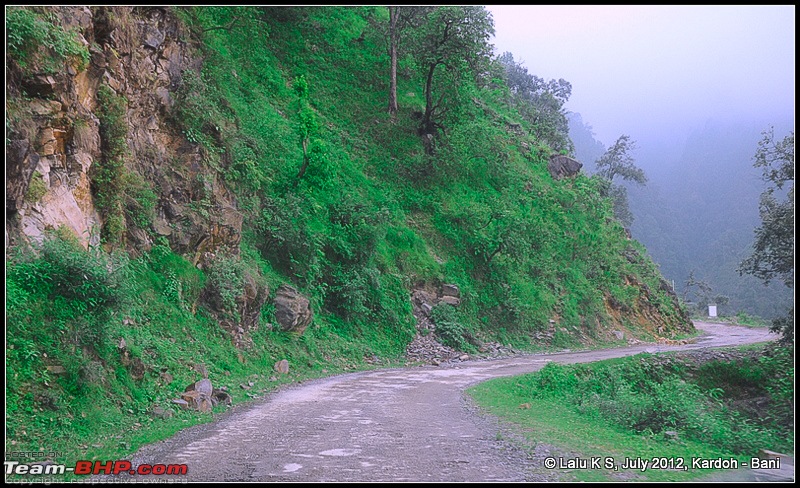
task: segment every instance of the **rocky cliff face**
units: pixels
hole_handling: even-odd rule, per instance
[[[242,222],[234,198],[206,162],[204,148],[191,142],[170,121],[176,101],[176,93],[186,70],[199,71],[201,62],[172,11],[159,7],[99,7],[67,6],[47,8],[55,14],[51,21],[65,31],[75,30],[77,39],[90,51],[88,67],[70,59],[57,71],[32,64],[23,69],[8,57],[8,139],[6,149],[7,212],[6,235],[7,245],[40,241],[47,229],[66,228],[86,246],[99,244],[104,217],[97,207],[97,185],[92,184],[97,165],[104,158],[98,110],[98,89],[105,84],[127,102],[123,122],[126,127],[124,166],[128,183],[139,189],[122,195],[125,208],[124,232],[120,244],[135,252],[147,249],[159,235],[168,239],[173,249],[202,263],[203,256],[225,248],[237,252]],[[153,196],[154,204],[143,210],[136,197],[144,191]],[[139,208],[144,218],[134,218],[132,210]]]

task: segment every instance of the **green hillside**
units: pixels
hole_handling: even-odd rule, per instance
[[[199,376],[192,366],[203,363],[215,385],[226,385],[237,404],[277,384],[376,364],[397,364],[417,332],[410,297],[412,289],[451,283],[460,289],[460,306],[438,305],[433,315],[440,341],[472,354],[492,340],[526,350],[598,346],[616,341],[613,329],[644,339],[685,334],[693,328],[642,247],[613,219],[610,202],[600,196],[597,181],[582,174],[555,180],[546,167],[554,151],[529,116],[521,115],[501,67],[482,51],[453,56],[436,69],[431,90],[438,107],[434,124],[425,128],[427,57],[417,49],[430,25],[406,26],[398,60],[398,113],[388,114],[389,68],[386,7],[170,8],[164,15],[178,20],[177,39],[201,61],[181,73],[181,84],[169,90],[175,105],[165,117],[167,129],[200,156],[203,168],[187,170],[168,158],[149,161],[147,151],[115,147],[143,121],[126,115],[117,105],[139,110],[134,94],[121,89],[99,90],[96,110],[105,157],[92,188],[104,222],[103,245],[85,251],[67,231],[53,231],[41,247],[18,245],[7,252],[7,449],[59,450],[86,454],[123,452],[207,417],[180,409],[168,420],[152,418],[153,407],[165,407]],[[181,247],[173,238],[157,237],[154,221],[171,197],[154,171],[182,173],[193,199],[187,206],[200,219],[219,210],[214,196],[228,191],[243,221],[238,245],[208,251],[196,242]],[[275,326],[273,297],[280,284],[289,283],[310,300],[315,319],[303,334],[285,333]],[[12,110],[6,122],[15,131],[31,95],[23,88],[34,62],[28,45],[9,52],[13,71],[8,88]],[[261,292],[268,289],[269,298],[258,303],[257,320],[244,326],[248,301]],[[40,8],[36,15],[63,37],[70,34]],[[291,373],[271,379],[273,363],[286,357]],[[131,244],[136,231],[154,244],[142,249]],[[34,22],[17,12],[8,30]],[[107,48],[98,31],[91,49]],[[174,237],[181,222],[179,215],[171,223]],[[33,36],[19,42],[46,42]]]

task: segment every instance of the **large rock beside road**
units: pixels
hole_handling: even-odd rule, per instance
[[[311,309],[309,300],[292,287],[284,284],[279,287],[276,294],[275,302],[275,318],[283,331],[302,334],[311,322],[313,318],[313,313]]]
[[[288,374],[289,370],[289,364],[288,360],[284,359],[275,363],[274,368],[276,372],[284,374]]]

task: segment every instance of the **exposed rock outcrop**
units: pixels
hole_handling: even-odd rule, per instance
[[[289,370],[289,364],[288,360],[284,359],[275,363],[274,368],[275,371],[282,374],[288,374]]]
[[[23,69],[13,61],[9,62],[7,172],[7,247],[26,242],[40,243],[48,229],[64,228],[74,234],[84,246],[101,244],[101,231],[110,227],[109,211],[97,206],[104,187],[97,183],[101,167],[107,167],[110,154],[122,154],[124,166],[113,189],[122,201],[116,208],[121,230],[108,245],[124,247],[134,256],[149,249],[158,236],[167,239],[172,249],[202,268],[218,254],[238,255],[243,218],[235,198],[225,185],[218,167],[208,163],[212,149],[188,140],[175,121],[175,110],[187,73],[200,71],[201,55],[183,40],[190,38],[170,9],[162,7],[58,6],[51,18],[64,29],[73,29],[91,57],[87,65],[69,59],[55,74],[34,63]],[[218,305],[219,290],[211,290],[205,297],[222,328],[230,332],[237,347],[246,347],[252,342],[247,334],[256,328],[269,291],[257,275],[245,273],[235,304],[224,310]],[[132,357],[127,365],[134,379],[143,375],[143,367]],[[117,134],[112,145],[110,133]]]
[[[548,164],[548,169],[553,178],[557,180],[567,177],[576,176],[582,167],[582,163],[569,157],[561,155],[552,155]]]
[[[433,310],[433,307],[440,303],[446,303],[453,306],[459,306],[461,301],[459,287],[454,284],[444,284],[437,286],[430,284],[420,283],[412,291],[411,295],[412,307],[414,315],[417,319],[417,326],[418,330],[433,329],[433,325],[428,318]]]
[[[604,298],[605,307],[616,328],[623,329],[626,321],[636,325],[638,329],[646,331],[654,337],[670,339],[676,335],[692,331],[694,327],[690,318],[686,312],[678,303],[678,298],[669,284],[662,279],[659,285],[659,290],[665,293],[673,303],[676,316],[672,317],[665,315],[664,310],[660,306],[654,290],[633,275],[627,275],[623,285],[637,289],[638,295],[630,306],[620,302],[607,292]],[[635,249],[629,247],[625,254],[626,259],[633,264],[642,263],[643,259]]]
[[[214,406],[219,404],[228,405],[232,405],[232,397],[227,391],[227,387],[214,388],[212,383],[208,378],[208,373],[204,365],[196,365],[194,369],[204,375],[202,379],[187,386],[182,394],[180,399],[174,399],[173,403],[185,408],[197,410],[201,412],[211,412]]]
[[[158,198],[153,214],[143,229],[130,218],[126,219],[125,245],[134,253],[148,249],[157,236],[166,236],[174,250],[199,262],[206,253],[224,249],[233,253],[238,252],[242,222],[235,199],[214,169],[205,164],[206,148],[189,141],[169,120],[185,70],[199,71],[201,59],[183,39],[188,37],[170,10],[162,7],[57,6],[53,18],[65,29],[74,29],[80,42],[89,48],[90,62],[85,68],[74,61],[68,61],[59,72],[38,72],[35,65],[21,69],[12,61],[8,68],[9,143],[6,149],[7,232],[12,246],[21,241],[40,242],[46,229],[66,227],[86,246],[98,244],[103,220],[96,207],[91,186],[93,167],[102,160],[97,92],[100,85],[107,85],[127,101],[125,115],[127,154],[125,165],[128,172],[137,175]],[[125,206],[136,207],[135,195],[126,195]],[[42,191],[28,192],[33,179]]]
[[[283,331],[302,334],[311,322],[313,318],[313,313],[311,309],[309,300],[298,292],[296,289],[288,285],[284,284],[279,287],[275,299],[275,318]]]

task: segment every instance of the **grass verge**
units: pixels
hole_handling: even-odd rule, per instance
[[[541,444],[552,446],[551,455],[557,458],[602,458],[600,469],[554,468],[561,471],[561,481],[685,481],[703,478],[719,469],[697,469],[692,459],[736,459],[740,464],[749,462],[759,448],[791,452],[794,440],[791,428],[792,415],[793,375],[791,350],[762,350],[760,355],[753,355],[751,348],[744,358],[732,360],[710,360],[698,365],[668,356],[641,355],[582,365],[559,365],[552,363],[536,373],[488,381],[470,388],[468,392],[482,408],[508,422],[526,437],[530,450]],[[638,458],[651,461],[646,470],[623,468],[625,460]],[[667,469],[654,469],[653,458],[667,459]],[[613,458],[614,469],[605,468],[605,458]],[[542,461],[541,472],[548,471]]]

